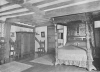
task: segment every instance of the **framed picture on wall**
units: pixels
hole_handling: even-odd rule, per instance
[[[41,37],[45,37],[45,32],[41,32]]]
[[[15,37],[15,36],[14,32],[11,32],[10,35],[11,37]]]

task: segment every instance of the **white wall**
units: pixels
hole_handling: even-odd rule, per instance
[[[11,38],[14,42],[16,39],[16,26],[11,26],[11,31],[9,31],[14,33],[14,37],[11,37]]]
[[[64,33],[63,37],[64,39],[64,46],[66,44],[67,40],[67,26],[64,26]]]
[[[58,24],[57,29],[60,29],[58,31],[59,33],[63,33],[63,39],[58,39],[58,43],[62,43],[64,44],[57,47],[61,47],[65,45],[67,41],[67,26],[59,25]]]
[[[95,29],[96,28],[100,28],[100,21],[95,21],[94,24]]]
[[[36,33],[40,34],[35,36],[40,42],[40,40],[43,41],[45,40],[45,49],[47,53],[47,26],[41,26],[43,27],[38,27],[35,29]],[[39,43],[35,40],[35,51],[37,51],[40,46],[39,47]],[[45,37],[41,37],[41,32],[45,32]]]

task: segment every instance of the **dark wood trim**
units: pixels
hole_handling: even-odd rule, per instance
[[[11,16],[24,14],[25,13],[29,13],[31,11],[24,11],[26,12],[22,12],[14,13],[10,14],[2,15],[0,17]],[[19,16],[15,16],[17,17]]]
[[[92,2],[84,4],[72,6],[59,9],[48,11],[46,13],[47,17],[54,17],[67,15],[76,14],[80,13],[91,12],[95,11],[100,10],[100,1],[96,1]]]
[[[0,12],[0,13],[9,12],[16,10],[22,9],[24,7],[19,7],[17,8],[11,9],[3,11]]]
[[[33,29],[34,27],[28,26],[15,23],[10,23],[13,25],[21,27],[29,28]],[[45,25],[36,25],[35,27],[39,27],[46,26],[51,26],[47,24],[43,24]]]
[[[8,3],[7,4],[1,5],[0,4],[1,9],[2,7],[6,7],[11,5],[15,5],[14,4]]]
[[[67,7],[67,10],[66,7],[64,8],[54,10],[48,11],[46,13],[46,17],[54,17],[66,15],[76,14],[81,13],[87,12],[91,12],[95,11],[100,10],[100,1],[96,1],[92,2],[84,4],[73,6]],[[4,15],[0,16],[1,17],[8,16],[12,15],[10,14],[11,15],[7,14],[9,15]],[[17,15],[18,14],[11,14],[13,15]],[[27,11],[26,13],[28,13]],[[84,7],[85,6],[87,7]]]
[[[10,23],[13,25],[21,27],[29,28],[33,29],[34,27],[23,25],[15,23]]]

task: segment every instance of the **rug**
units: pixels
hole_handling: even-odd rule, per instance
[[[7,63],[0,66],[0,72],[21,72],[33,66],[31,65],[30,65],[18,62],[14,61],[13,62]]]
[[[53,62],[52,57],[51,55],[46,55],[35,59],[29,62],[31,62],[38,63],[46,65],[53,65],[52,60]]]

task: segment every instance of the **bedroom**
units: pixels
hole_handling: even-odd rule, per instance
[[[21,26],[32,28],[34,32],[35,31],[35,27],[46,26],[52,25],[56,26],[56,24],[62,25],[64,25],[65,26],[64,28],[66,31],[66,25],[69,27],[67,29],[72,26],[69,25],[71,25],[70,21],[71,19],[72,23],[74,22],[79,23],[85,23],[86,20],[88,22],[86,23],[92,22],[87,19],[90,15],[93,10],[93,14],[95,17],[99,15],[100,5],[100,1],[98,0],[53,0],[24,0],[26,2],[24,5],[23,2],[23,0],[19,0],[18,1],[16,0],[1,0],[0,7],[0,24],[1,22],[3,26],[5,22],[6,23],[5,26],[6,34],[5,32],[7,42],[6,47],[6,53],[5,57],[8,58],[9,58],[8,52],[9,54],[9,37],[10,23],[14,25]],[[64,45],[66,45],[66,41],[74,40],[74,39],[76,40],[78,39],[80,41],[81,40],[85,41],[87,38],[88,44],[86,45],[84,44],[86,46],[89,48],[91,47],[89,45],[88,47],[89,42],[88,37],[89,39],[88,31],[87,31],[86,31],[87,35],[85,39],[84,37],[76,38],[77,37],[73,38],[71,36],[70,40],[69,40],[65,37],[64,37],[66,34],[66,32],[65,30],[63,35],[62,31],[63,33],[63,30],[59,29],[59,27],[57,27],[59,31],[59,34],[49,35],[53,37],[52,38],[51,40],[50,37],[47,37],[51,42],[49,42],[50,46],[50,48],[46,48],[46,51],[50,50],[49,51],[49,53],[53,51],[54,52],[55,40],[56,41],[56,48],[57,49],[58,46],[61,47]],[[42,39],[40,37],[41,41],[43,38],[44,41],[44,37],[46,37],[46,35],[45,34],[47,33],[48,34],[52,34],[47,32],[46,31],[46,33],[43,31],[42,30],[40,27],[38,30],[36,28],[36,32],[39,33],[39,36],[37,34],[38,39],[40,35],[41,37],[42,35]],[[75,35],[80,35],[80,30],[81,29],[77,26],[80,26],[80,24],[78,25],[77,24],[73,27],[72,28],[72,35],[74,34],[73,31],[75,30]],[[70,71],[73,67],[70,67],[66,65],[63,67],[63,65],[59,65],[56,67],[61,67],[57,69],[63,69],[64,68],[66,72],[66,68],[69,68]],[[36,64],[35,68],[43,71],[42,67],[43,68],[46,68],[46,66],[40,65],[41,66],[37,65]],[[85,26],[86,28],[86,30],[88,30],[91,32],[92,30],[92,28],[90,24]],[[57,68],[53,66],[52,65],[50,69],[47,65],[47,70],[45,71],[52,69],[52,67],[54,67],[53,70],[54,70]],[[85,57],[85,61],[87,56],[83,50],[82,49],[83,54],[81,55],[86,55]],[[52,28],[49,29],[56,31],[57,33],[56,27]],[[32,4],[31,5],[27,3],[26,1],[30,1],[28,2]],[[88,70],[90,69],[86,68],[82,70]],[[74,67],[76,70],[77,68],[81,71],[79,67],[76,68]],[[53,38],[58,38],[59,40],[56,40]],[[26,40],[28,40],[28,37],[25,37]],[[79,45],[79,42],[78,43],[77,41],[76,45]],[[78,17],[77,15],[74,17],[75,14],[78,14]],[[24,48],[27,50],[30,48]],[[64,55],[63,54],[62,51],[61,53],[58,53]],[[35,64],[32,65],[34,69],[34,67]],[[85,33],[81,33],[83,36],[84,34]],[[66,17],[68,19],[65,21]],[[44,22],[47,21],[48,21],[49,18],[49,22]],[[28,47],[26,43],[25,45],[27,47]],[[72,15],[72,17],[68,16],[71,15]],[[38,31],[39,29],[42,31]],[[93,45],[93,41],[91,41],[92,43]],[[95,51],[99,51],[98,49]],[[74,27],[75,27],[77,28],[74,29]],[[48,47],[48,44],[44,44],[47,45]],[[64,15],[65,18],[63,18]],[[67,24],[68,22],[70,24]],[[84,25],[81,26],[84,27]],[[89,30],[88,27],[87,26],[89,26]],[[49,28],[48,26],[47,30]],[[56,37],[53,36],[57,35],[56,36]],[[98,53],[97,56],[99,53],[99,52],[96,53]],[[56,53],[56,56],[58,55]],[[82,57],[79,58],[82,59]],[[83,13],[82,15],[80,14]],[[58,17],[59,19],[56,18]],[[76,19],[78,20],[73,20]],[[59,42],[58,44],[57,41]],[[21,3],[23,4],[19,4]],[[86,15],[84,14],[88,14]],[[91,36],[93,36],[92,34]],[[57,53],[56,50],[55,51]],[[95,52],[94,50],[93,52]],[[56,58],[58,57],[54,57]],[[30,64],[32,64],[31,62]],[[95,12],[96,11],[98,12]],[[62,18],[62,21],[61,19]],[[59,21],[56,21],[57,20]],[[2,28],[3,30],[3,27]],[[91,31],[90,30],[91,28]],[[12,35],[13,37],[13,34]]]

